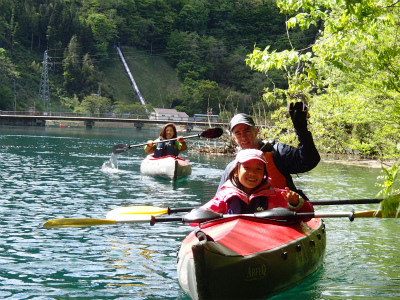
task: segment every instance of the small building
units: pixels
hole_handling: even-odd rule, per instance
[[[217,122],[218,120],[219,115],[214,115],[210,113],[206,114],[195,114],[193,115],[193,119],[194,121],[205,122]]]
[[[164,120],[173,122],[176,121],[188,121],[189,117],[185,112],[179,112],[174,109],[154,108],[154,112],[151,112],[149,119],[152,120]]]

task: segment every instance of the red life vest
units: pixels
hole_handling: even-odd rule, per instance
[[[265,158],[268,163],[267,166],[267,170],[269,178],[270,185],[276,188],[284,189],[287,185],[287,180],[285,176],[281,173],[280,172],[276,166],[273,159],[273,153],[271,152],[264,152]]]

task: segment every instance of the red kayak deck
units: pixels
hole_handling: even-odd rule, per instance
[[[201,224],[199,228],[188,235],[184,240],[179,251],[177,268],[179,281],[182,288],[192,299],[253,299],[270,297],[297,284],[315,272],[322,264],[326,246],[325,226],[322,220],[318,218],[305,222],[291,222],[267,220],[253,217],[239,216],[233,216],[229,218],[225,218]]]
[[[214,241],[224,246],[242,256],[245,256],[280,247],[297,239],[301,238],[311,230],[317,228],[320,223],[320,219],[313,219],[301,225],[300,223],[281,223],[252,218],[250,219],[244,218],[236,218],[230,221],[225,221],[222,223],[218,221],[205,224],[200,227],[202,231],[212,237]],[[182,246],[188,256],[192,256],[192,245],[198,243],[198,239],[192,231],[186,238]],[[219,226],[213,226],[217,224]]]

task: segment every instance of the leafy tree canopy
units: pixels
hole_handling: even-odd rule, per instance
[[[295,101],[304,101],[312,110],[314,128],[322,138],[325,144],[319,146],[327,151],[353,152],[383,156],[391,156],[397,153],[396,145],[399,141],[398,135],[400,106],[399,97],[399,78],[400,56],[399,37],[396,33],[399,29],[399,6],[397,1],[382,0],[378,1],[369,0],[349,1],[294,1],[278,0],[277,3],[282,12],[290,16],[286,24],[289,30],[297,26],[304,30],[323,22],[324,27],[314,44],[302,49],[292,49],[281,51],[272,50],[268,45],[264,50],[256,48],[246,61],[251,68],[267,73],[274,69],[285,71],[288,82],[288,89],[269,91],[266,98],[271,102],[284,103]]]

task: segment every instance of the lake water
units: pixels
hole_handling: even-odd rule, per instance
[[[189,178],[173,183],[159,179],[141,178],[139,170],[141,161],[145,155],[142,147],[133,149],[111,161],[111,148],[118,143],[138,144],[157,137],[157,131],[94,128],[90,130],[84,128],[32,127],[0,127],[0,299],[189,299],[179,287],[176,269],[176,251],[183,239],[193,228],[177,223],[160,223],[153,226],[146,224],[123,224],[78,228],[44,229],[41,224],[50,219],[69,217],[104,218],[109,210],[119,207],[137,205],[167,206],[176,207],[199,206],[211,198],[216,191],[222,171],[231,158],[226,156],[211,156],[188,152],[181,155],[192,163],[192,174]],[[320,270],[302,284],[271,299],[400,299],[400,219],[357,219],[351,223],[346,219],[326,218],[327,246],[324,262]],[[312,200],[375,198],[379,189],[375,186],[380,170],[321,162],[313,171],[295,177],[296,182]],[[355,205],[317,206],[316,211],[328,211],[369,210],[377,208],[377,204]]]

